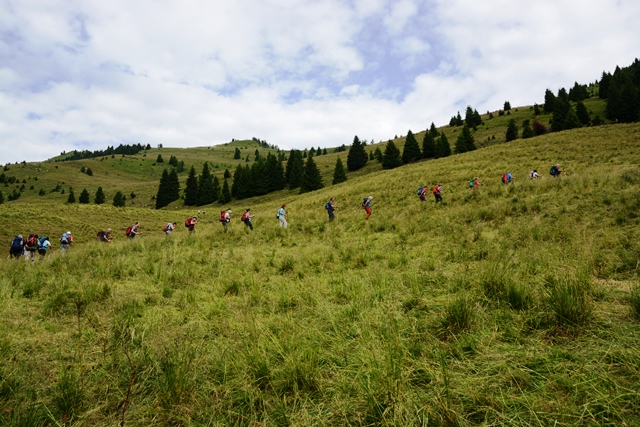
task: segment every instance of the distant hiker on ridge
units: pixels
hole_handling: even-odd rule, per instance
[[[339,208],[336,204],[335,206],[335,201],[333,197],[332,197],[328,203],[324,206],[327,211],[329,219],[329,222],[332,222],[335,218],[335,216],[334,211]]]

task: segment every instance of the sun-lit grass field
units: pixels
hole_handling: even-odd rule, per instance
[[[0,424],[14,426],[68,425],[193,426],[432,426],[503,425],[515,426],[640,425],[640,124],[586,128],[490,146],[473,152],[382,171],[374,160],[368,173],[350,175],[348,182],[299,196],[291,191],[228,204],[235,214],[226,234],[218,221],[219,205],[206,206],[193,236],[181,224],[195,211],[175,204],[165,210],[144,209],[141,200],[154,194],[161,171],[158,166],[125,172],[110,165],[121,159],[90,160],[95,177],[80,175],[77,162],[43,163],[39,166],[107,181],[121,179],[122,190],[143,194],[124,210],[108,206],[62,204],[64,195],[26,197],[0,205],[6,249],[13,234],[35,232],[51,236],[55,250],[33,263],[11,260],[0,261]],[[443,203],[436,206],[432,195],[422,204],[415,193],[419,186],[443,184]],[[67,228],[76,234],[76,245],[63,257],[56,240]],[[145,233],[131,242],[124,235],[124,228],[139,219]],[[94,241],[96,231],[112,226],[115,238],[111,245]],[[282,202],[287,204],[289,228],[281,229],[274,214]],[[244,228],[238,217],[249,206],[255,215],[253,232]],[[337,219],[329,224],[324,206],[330,197],[336,197]],[[366,222],[360,202],[373,195],[373,215]],[[178,231],[167,237],[160,230],[166,221],[178,221]],[[138,190],[133,175],[154,177],[145,190]],[[555,180],[547,174],[555,162],[567,171]],[[510,169],[516,178],[511,185],[501,184],[500,176]],[[316,158],[332,170],[337,153]],[[471,191],[468,181],[477,175],[484,186]],[[535,181],[526,177],[533,168],[545,176]],[[197,161],[204,162],[210,150],[205,147]],[[156,148],[146,156],[156,159]]]

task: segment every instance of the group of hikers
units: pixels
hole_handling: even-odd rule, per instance
[[[35,252],[44,257],[52,245],[48,237],[32,233],[25,240],[22,235],[17,235],[11,242],[9,258],[18,258],[23,255],[26,259],[35,259]],[[275,214],[281,228],[287,228],[288,224],[287,217],[286,204],[282,204]],[[325,205],[329,222],[333,222],[336,217],[336,210],[340,207],[335,204],[333,196]],[[131,239],[143,234],[139,221],[125,229],[125,235]],[[232,209],[225,209],[221,211],[219,220],[226,234],[232,214]],[[73,236],[69,230],[60,237],[61,250],[64,252],[69,249],[73,241]],[[241,217],[241,221],[245,224],[245,229],[254,230],[251,209],[247,208]],[[365,220],[368,220],[372,213],[371,207],[373,196],[363,198],[361,205],[365,212]],[[112,241],[112,228],[98,231],[96,238],[100,241],[107,243]],[[185,226],[190,233],[194,233],[198,220],[197,215],[185,219]],[[442,184],[436,184],[432,190],[436,204],[442,203]],[[555,178],[565,171],[558,163],[550,167],[550,175]],[[177,222],[169,222],[164,225],[162,231],[169,236],[177,227]],[[426,202],[426,195],[429,190],[429,186],[423,186],[418,189],[417,194],[421,202]],[[510,170],[502,175],[502,184],[511,184],[515,178]],[[469,183],[469,187],[476,190],[482,185],[478,177],[474,177]],[[529,179],[536,179],[543,176],[534,169],[529,174]]]

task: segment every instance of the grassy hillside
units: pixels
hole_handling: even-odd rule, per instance
[[[33,264],[9,260],[0,262],[0,419],[4,425],[395,425],[640,425],[640,292],[638,270],[640,263],[640,123],[582,129],[497,145],[461,155],[353,177],[346,183],[303,195],[283,194],[230,204],[236,216],[225,235],[215,215],[206,214],[192,237],[182,227],[170,238],[160,232],[162,223],[175,217],[180,223],[192,210],[118,209],[92,205],[60,208],[59,202],[0,204],[5,236],[42,227],[55,235],[71,227],[79,242],[65,257],[57,251]],[[414,192],[420,185],[442,182],[444,204],[420,204]],[[147,234],[134,241],[124,241],[123,226],[140,219]],[[113,244],[100,244],[92,239],[96,228],[119,227]],[[248,202],[256,215],[254,232],[247,232],[237,218]],[[291,225],[286,231],[278,227],[274,209],[286,201]],[[328,224],[323,205],[333,195],[339,207],[337,220]],[[373,194],[373,216],[365,222],[360,200]],[[560,179],[548,177],[549,166],[559,161],[567,171]],[[510,186],[501,184],[500,175],[511,169],[517,180]],[[485,184],[476,192],[466,182],[475,175]],[[546,176],[534,182],[525,177],[534,167]]]

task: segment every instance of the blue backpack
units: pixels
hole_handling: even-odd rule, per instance
[[[18,236],[16,236],[13,240],[11,246],[13,248],[22,248],[24,244],[22,238]]]
[[[332,210],[332,207],[330,202],[327,202],[325,206],[325,209],[328,210]]]
[[[417,191],[417,195],[420,196],[421,196],[423,191],[423,187],[420,187]]]

